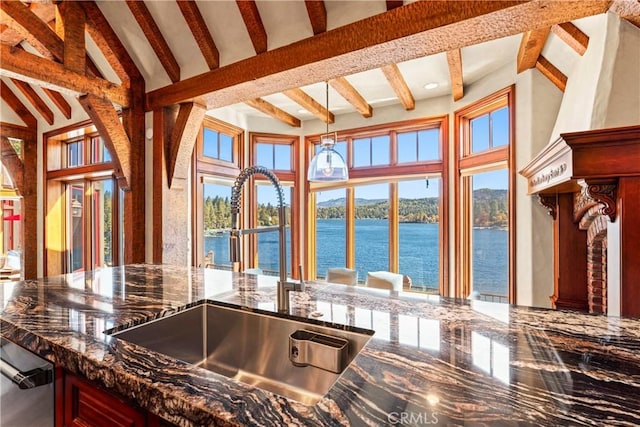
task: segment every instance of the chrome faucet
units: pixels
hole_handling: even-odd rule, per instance
[[[277,177],[264,166],[253,166],[242,170],[236,179],[232,188],[231,201],[232,226],[230,234],[230,260],[232,264],[233,271],[239,272],[240,268],[241,254],[240,241],[242,235],[259,233],[278,230],[279,260],[279,279],[277,283],[277,311],[286,313],[290,311],[289,291],[304,291],[304,283],[300,275],[300,283],[287,280],[286,245],[286,215],[283,189]],[[263,227],[248,229],[239,229],[240,200],[241,191],[248,178],[256,174],[261,174],[268,178],[276,189],[278,200],[278,227]]]

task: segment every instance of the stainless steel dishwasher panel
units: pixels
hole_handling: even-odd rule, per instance
[[[54,365],[17,345],[3,338],[0,343],[0,427],[53,427],[55,422],[55,412]]]

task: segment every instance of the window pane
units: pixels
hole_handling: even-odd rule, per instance
[[[113,191],[113,181],[110,179],[93,182],[92,205],[93,212],[92,219],[92,239],[94,248],[92,256],[93,264],[96,268],[113,265],[112,255],[113,251],[112,221]]]
[[[440,152],[439,129],[431,129],[418,132],[418,145],[419,161],[440,160]]]
[[[275,162],[274,169],[279,170],[284,170],[291,171],[291,145],[275,144],[274,146],[275,158]]]
[[[470,124],[471,130],[471,136],[472,152],[475,153],[489,149],[489,118],[488,114],[471,120]]]
[[[440,178],[433,178],[426,180],[404,181],[398,183],[399,205],[399,272],[411,278],[411,289],[426,291],[432,293],[439,293],[439,234]]]
[[[372,165],[390,165],[390,149],[389,144],[390,144],[388,134],[383,136],[379,136],[372,139]]]
[[[397,149],[398,163],[412,162],[416,162],[418,160],[417,143],[417,132],[405,132],[403,133],[397,133]]]
[[[81,166],[84,164],[83,159],[83,141],[78,141],[76,142],[72,142],[67,145],[67,166],[70,167]]]
[[[220,154],[219,158],[224,161],[231,162],[233,161],[233,139],[231,136],[221,133],[220,134]]]
[[[345,213],[346,193],[344,189],[336,189],[316,192],[316,269],[318,278],[325,278],[327,269],[334,267],[346,267],[346,226]]]
[[[353,144],[354,167],[371,166],[371,149],[370,138],[362,138],[360,139],[354,139]]]
[[[491,113],[492,135],[492,146],[495,147],[501,146],[508,145],[509,141],[509,119],[508,108],[504,107]]]
[[[258,258],[256,266],[262,270],[264,274],[278,275],[279,271],[279,232],[277,231],[256,234],[258,245]],[[258,206],[257,216],[258,220],[257,226],[275,226],[279,224],[278,199],[274,187],[270,184],[256,185]],[[289,226],[286,230],[287,270],[289,274],[292,270],[291,261],[291,229]],[[291,195],[292,187],[284,187],[284,201],[286,209],[287,224],[290,225],[291,221],[290,213]]]
[[[257,143],[256,146],[256,160],[257,164],[265,167],[269,169],[274,169],[273,150],[273,145],[269,144]]]
[[[476,174],[471,176],[473,193],[472,208],[472,222],[473,226],[472,241],[472,292],[508,296],[508,263],[509,257],[508,234],[508,172],[506,168],[496,171]]]
[[[219,158],[218,143],[218,132],[208,128],[204,128],[203,151],[203,155],[208,157],[215,158]]]
[[[203,183],[203,194],[204,200],[203,207],[204,235],[203,239],[204,255],[206,259],[205,264],[211,264],[215,266],[231,267],[229,252],[229,231],[231,227],[231,211],[230,207],[231,189],[230,185],[207,183]]]
[[[84,238],[83,227],[85,210],[84,201],[84,184],[78,183],[69,186],[69,199],[67,215],[70,233],[68,234],[69,242],[69,254],[67,272],[84,271]]]
[[[389,222],[388,218],[389,212],[389,184],[376,184],[355,187],[355,196],[356,202],[355,211],[355,266],[360,277],[365,279],[368,271],[389,270]]]

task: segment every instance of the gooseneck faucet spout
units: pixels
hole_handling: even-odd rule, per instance
[[[304,291],[304,283],[301,276],[300,283],[287,281],[286,244],[286,214],[284,202],[284,192],[278,179],[268,168],[261,166],[252,166],[241,171],[232,188],[231,201],[232,226],[230,234],[230,261],[235,272],[240,271],[241,253],[240,241],[242,235],[270,231],[274,231],[275,227],[264,227],[249,229],[243,229],[239,228],[240,199],[242,187],[250,177],[256,174],[264,175],[275,187],[278,199],[278,224],[277,229],[278,233],[279,261],[279,278],[277,286],[277,308],[279,312],[289,313],[289,291]]]

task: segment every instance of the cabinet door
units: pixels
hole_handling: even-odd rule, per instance
[[[64,408],[64,424],[68,427],[117,427],[121,426],[134,427],[144,427],[146,423],[146,414],[143,410],[134,409],[125,402],[109,393],[98,389],[89,382],[69,373],[65,377]]]

